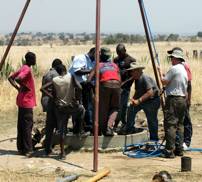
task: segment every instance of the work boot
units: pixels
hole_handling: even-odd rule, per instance
[[[34,157],[33,156],[33,152],[31,151],[27,152],[25,152],[24,155],[28,158]]]
[[[118,131],[117,132],[118,135],[127,135],[128,134],[126,125],[123,127]]]
[[[176,156],[183,156],[184,154],[182,150],[175,150],[174,153]]]
[[[88,131],[89,132],[81,131],[78,136],[81,138],[85,138],[89,136],[90,136],[90,132]]]
[[[59,156],[61,160],[65,160],[66,158],[66,157],[65,153],[60,153],[60,156]]]
[[[105,135],[106,136],[114,136],[114,133],[112,128],[108,127],[106,132]]]
[[[173,151],[165,149],[163,150],[162,151],[161,157],[166,158],[175,158],[175,153],[174,155]]]
[[[138,128],[132,127],[134,128],[130,128],[132,129],[128,131],[128,134],[133,134],[142,132],[144,129],[140,128]]]

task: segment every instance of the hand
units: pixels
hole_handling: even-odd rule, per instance
[[[26,88],[28,87],[23,86],[18,89],[20,93],[21,92],[26,92],[30,90],[31,89]]]
[[[166,74],[162,73],[162,70],[160,66],[161,65],[157,66],[156,67],[158,72],[160,76],[160,77],[164,77],[165,75]]]
[[[190,108],[191,104],[191,100],[189,99],[187,99],[187,107]]]
[[[131,104],[134,106],[138,106],[140,104],[139,100],[135,99],[132,98],[131,100]]]

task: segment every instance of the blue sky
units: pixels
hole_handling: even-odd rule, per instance
[[[39,32],[37,31],[45,32],[72,32],[70,33],[86,32],[90,33],[95,32],[95,12],[96,0],[32,0],[19,32]],[[202,31],[202,0],[144,0],[145,5],[153,32],[156,33],[168,33],[191,34],[195,34],[199,31]],[[144,33],[138,4],[138,0],[101,0],[102,4],[101,19],[101,32],[108,33],[114,33],[118,32],[127,33]],[[5,33],[12,32],[21,12],[26,0],[0,0],[1,4],[0,9],[0,33]]]

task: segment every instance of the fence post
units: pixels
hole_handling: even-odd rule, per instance
[[[193,59],[198,59],[198,51],[197,50],[193,50]]]

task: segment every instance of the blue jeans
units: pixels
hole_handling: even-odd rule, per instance
[[[128,102],[130,91],[126,89],[122,89],[121,94],[120,107],[117,118],[115,122],[115,127],[117,127],[119,123],[120,120],[122,123],[122,124],[126,124],[126,116],[127,112]]]
[[[143,110],[145,114],[147,119],[150,136],[150,140],[153,140],[158,141],[158,120],[157,116],[158,114],[158,110],[160,106],[160,98],[158,97],[159,98],[152,99],[142,103],[140,105],[136,106],[130,105],[128,109],[127,116],[127,121],[126,128],[127,132],[128,132],[133,129],[133,128],[135,124],[135,118],[137,113],[141,110]]]

